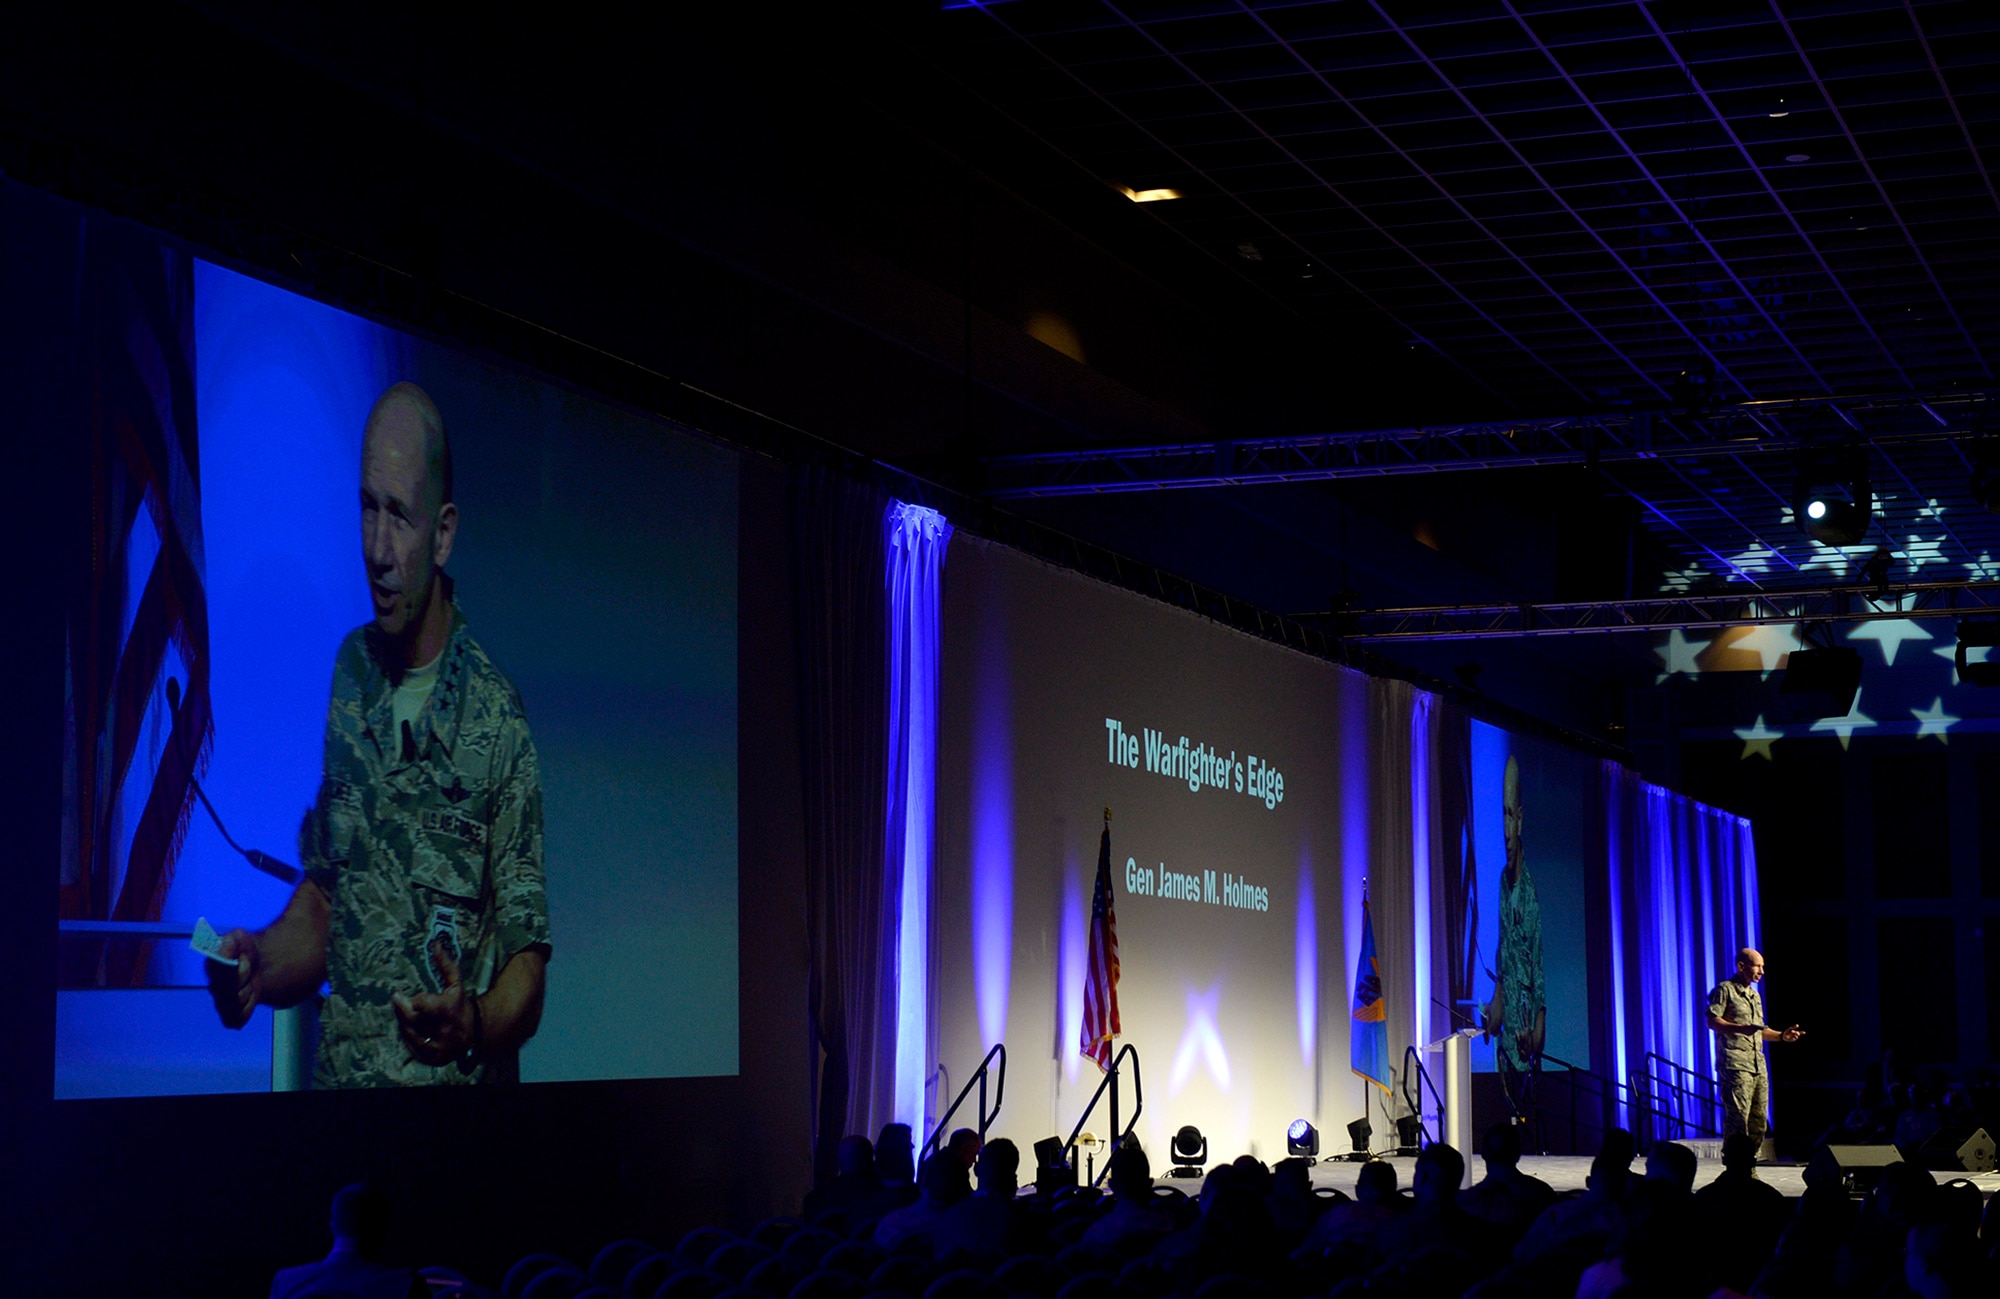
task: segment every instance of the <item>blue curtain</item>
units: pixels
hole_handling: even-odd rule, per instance
[[[1706,1023],[1706,993],[1734,971],[1736,950],[1758,943],[1759,917],[1755,855],[1750,821],[1648,783],[1615,762],[1603,764],[1608,882],[1612,1056],[1617,1080],[1655,1079],[1639,1091],[1662,1095],[1657,1080],[1677,1077],[1666,1061],[1702,1081],[1715,1079],[1715,1040]],[[1683,1117],[1720,1132],[1720,1114],[1710,1105],[1697,1105]],[[1642,1120],[1630,1094],[1619,1105],[1619,1121],[1630,1128]],[[1690,1129],[1664,1130],[1655,1114],[1655,1136],[1694,1135]]]
[[[888,652],[887,794],[884,845],[884,884],[897,899],[895,1059],[893,1112],[896,1119],[910,1124],[919,1142],[925,1137],[924,1086],[929,1069],[930,897],[933,843],[942,571],[952,529],[940,513],[925,507],[892,500],[883,514]]]

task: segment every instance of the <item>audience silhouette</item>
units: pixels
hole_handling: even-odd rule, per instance
[[[402,1299],[429,1294],[429,1286],[409,1267],[396,1267],[385,1262],[382,1256],[391,1221],[388,1199],[380,1189],[366,1182],[347,1185],[335,1194],[329,1219],[334,1243],[324,1260],[280,1270],[273,1279],[270,1299]]]
[[[1108,1196],[1089,1186],[1050,1185],[1023,1194],[1017,1145],[963,1131],[928,1158],[912,1184],[913,1141],[906,1125],[885,1126],[874,1145],[857,1135],[838,1143],[838,1172],[805,1200],[803,1219],[770,1219],[742,1238],[713,1227],[693,1231],[669,1252],[629,1239],[606,1244],[586,1270],[544,1253],[517,1262],[496,1299],[1194,1299],[1428,1299],[1432,1296],[1708,1299],[1943,1299],[2000,1294],[2000,1210],[1989,1210],[1977,1184],[1961,1179],[1944,1185],[1917,1163],[1889,1164],[1866,1197],[1852,1195],[1838,1162],[1823,1147],[1804,1170],[1805,1195],[1790,1202],[1757,1175],[1757,1144],[1739,1136],[1723,1143],[1723,1170],[1703,1187],[1695,1150],[1672,1141],[1654,1144],[1638,1177],[1631,1133],[1606,1132],[1583,1191],[1562,1196],[1520,1168],[1522,1130],[1510,1121],[1484,1133],[1485,1176],[1466,1189],[1463,1155],[1442,1142],[1424,1146],[1414,1164],[1410,1194],[1399,1193],[1396,1165],[1375,1160],[1360,1167],[1353,1197],[1314,1185],[1309,1161],[1289,1158],[1273,1168],[1248,1155],[1210,1169],[1196,1199],[1154,1183],[1149,1155],[1132,1139],[1115,1146],[1107,1165]],[[354,1185],[335,1198],[333,1250],[324,1261],[279,1273],[273,1299],[460,1294],[468,1299],[497,1297],[439,1268],[417,1275],[381,1261],[388,1211],[378,1191]],[[976,1193],[964,1160],[975,1151]]]

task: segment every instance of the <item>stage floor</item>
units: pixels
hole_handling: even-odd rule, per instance
[[[1550,1184],[1559,1193],[1585,1189],[1591,1160],[1583,1156],[1524,1156],[1519,1164],[1522,1170]],[[1779,1163],[1759,1166],[1757,1177],[1775,1188],[1790,1199],[1804,1194],[1804,1164]],[[1330,1186],[1352,1195],[1362,1164],[1322,1161],[1312,1169],[1314,1186]],[[1695,1182],[1697,1190],[1715,1179],[1723,1169],[1718,1159],[1700,1159]],[[1399,1188],[1409,1188],[1414,1171],[1415,1157],[1389,1157],[1386,1161],[1396,1166]],[[2000,1173],[1966,1175],[1986,1196],[2000,1190]],[[1158,1178],[1159,1184],[1177,1186],[1191,1194],[1198,1194],[1199,1181]],[[1471,1169],[1474,1180],[1484,1175],[1483,1161],[1474,1158]],[[1634,1175],[1643,1175],[1644,1159],[1634,1161]],[[1950,1180],[1948,1174],[1936,1174],[1940,1181]]]

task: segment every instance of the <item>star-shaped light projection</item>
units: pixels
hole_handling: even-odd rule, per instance
[[[1712,642],[1706,641],[1689,642],[1681,629],[1675,628],[1670,633],[1667,641],[1654,652],[1662,659],[1664,670],[1656,679],[1656,685],[1674,675],[1683,673],[1692,677],[1699,675],[1702,670],[1697,661],[1697,656]]]
[[[1783,731],[1767,729],[1763,716],[1759,714],[1752,728],[1734,728],[1734,734],[1745,743],[1740,759],[1746,760],[1753,756],[1760,756],[1767,760],[1774,760],[1771,748],[1773,742],[1783,737]]]
[[[1908,640],[1935,640],[1931,632],[1923,629],[1915,619],[1889,619],[1863,623],[1848,633],[1849,642],[1869,640],[1877,642],[1886,665],[1893,666],[1900,644]]]
[[[1955,687],[1961,683],[1956,664],[1956,642],[1935,648],[1932,652],[1950,662],[1952,666],[1952,683]],[[1984,646],[1967,646],[1967,664],[1988,662],[1992,647]]]
[[[1802,647],[1802,642],[1798,639],[1796,624],[1769,624],[1756,627],[1733,642],[1729,648],[1757,654],[1762,665],[1761,671],[1767,675],[1776,669],[1781,658]]]
[[[1874,554],[1875,545],[1832,546],[1815,540],[1812,544],[1812,553],[1798,565],[1802,573],[1818,568],[1844,575]]]
[[[1663,575],[1664,579],[1659,589],[1661,593],[1670,594],[1683,593],[1689,591],[1704,578],[1710,574],[1698,561],[1694,561],[1684,570],[1668,570]]]
[[[1937,498],[1928,498],[1926,505],[1918,507],[1915,513],[1918,518],[1941,518],[1946,511],[1946,507],[1940,505]]]
[[[1946,561],[1941,547],[1948,537],[1941,535],[1932,541],[1915,535],[1909,535],[1904,550],[1893,552],[1893,557],[1899,561],[1906,563],[1912,572],[1918,571],[1927,563],[1942,563]]]
[[[1837,735],[1843,749],[1848,749],[1854,730],[1877,725],[1876,721],[1860,711],[1861,690],[1857,687],[1854,699],[1846,715],[1835,718],[1824,718],[1814,721],[1809,729],[1813,732],[1831,731]]]
[[[1978,581],[2000,580],[2000,560],[1993,559],[1989,551],[1982,551],[1977,560],[1966,562],[1963,566],[1968,570],[1969,580]]]
[[[1962,719],[1958,716],[1950,715],[1943,710],[1941,696],[1938,696],[1928,710],[1912,708],[1910,712],[1919,723],[1918,738],[1934,734],[1943,744],[1948,744],[1948,733],[1950,726]]]
[[[1728,580],[1733,582],[1748,580],[1767,575],[1776,568],[1789,566],[1783,554],[1775,548],[1764,545],[1757,545],[1725,559],[1730,569]]]

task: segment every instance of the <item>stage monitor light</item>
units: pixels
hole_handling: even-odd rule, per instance
[[[1851,710],[1861,680],[1863,661],[1859,652],[1847,647],[1793,649],[1778,685],[1779,694],[1786,697],[1781,714],[1788,720],[1804,720],[1846,716]]]
[[[1307,1120],[1301,1118],[1295,1120],[1289,1125],[1286,1136],[1286,1147],[1288,1156],[1312,1158],[1318,1155],[1320,1147],[1318,1130]]]
[[[1346,1125],[1352,1146],[1352,1152],[1346,1157],[1351,1161],[1367,1161],[1371,1156],[1372,1124],[1366,1115]]]
[[[1409,1155],[1420,1153],[1423,1134],[1421,1121],[1415,1114],[1399,1116],[1396,1121],[1398,1136],[1398,1155]]]
[[[1064,1140],[1059,1136],[1050,1136],[1034,1143],[1033,1149],[1037,1165],[1035,1181],[1036,1193],[1049,1196],[1065,1187],[1074,1187],[1077,1183],[1077,1172],[1067,1161]]]
[[[1168,1176],[1179,1178],[1199,1178],[1208,1159],[1208,1144],[1204,1135],[1194,1125],[1185,1125],[1174,1134],[1170,1147],[1170,1157],[1174,1166]]]
[[[1957,624],[1957,643],[1954,653],[1954,664],[1960,681],[1978,688],[2000,687],[2000,660],[1991,659],[1990,649],[2000,644],[2000,619],[1986,620],[1966,619]],[[1982,647],[1989,648],[1988,661],[1973,662],[1968,660],[1968,649]]]
[[[1872,495],[1866,451],[1859,448],[1804,452],[1799,458],[1793,496],[1794,517],[1801,530],[1817,541],[1834,546],[1852,546],[1861,541],[1871,523]]]

